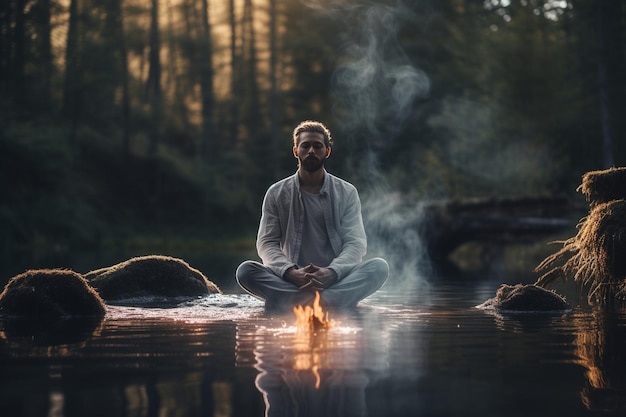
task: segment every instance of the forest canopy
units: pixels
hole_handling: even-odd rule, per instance
[[[571,195],[584,172],[626,163],[625,79],[624,74],[626,4],[609,0],[131,0],[5,0],[0,5],[0,181],[4,191],[0,211],[0,248],[3,260],[39,244],[67,247],[100,247],[108,237],[141,234],[200,236],[218,239],[255,235],[263,193],[270,183],[294,172],[296,166],[291,151],[291,130],[302,119],[325,121],[333,133],[336,145],[327,169],[357,184],[366,203],[384,192],[398,193],[408,201],[462,197]]]

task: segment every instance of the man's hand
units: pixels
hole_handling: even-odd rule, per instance
[[[335,271],[331,269],[324,267],[318,267],[312,264],[311,264],[306,267],[302,270],[306,273],[305,276],[307,278],[311,281],[313,290],[322,291],[327,288],[334,284],[337,280],[337,275]]]
[[[284,278],[285,280],[294,284],[301,290],[306,291],[322,291],[329,287],[337,281],[337,276],[334,270],[323,267],[319,267],[311,264],[306,267],[301,269],[294,267],[288,269],[285,273]]]
[[[307,278],[306,275],[305,269],[299,269],[296,267],[291,267],[285,272],[284,277],[285,281],[289,282],[295,285],[300,289],[305,289],[311,286],[311,280],[308,276]]]

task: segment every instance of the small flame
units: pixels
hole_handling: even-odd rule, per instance
[[[304,306],[299,305],[294,307],[293,310],[296,316],[296,326],[301,329],[313,332],[329,328],[331,323],[328,317],[328,312],[324,312],[320,304],[320,294],[316,291],[315,300],[314,298],[313,306]]]

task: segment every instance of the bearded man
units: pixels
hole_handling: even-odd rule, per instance
[[[375,292],[386,282],[390,268],[384,259],[376,258],[363,261],[367,245],[367,241],[362,219],[360,199],[356,188],[348,182],[328,173],[323,165],[331,153],[332,137],[327,127],[320,122],[307,120],[300,123],[293,131],[293,155],[298,161],[297,173],[270,186],[265,195],[256,244],[257,251],[262,263],[254,261],[245,261],[237,268],[236,277],[240,286],[249,293],[265,301],[266,308],[278,308],[312,304],[316,291],[320,293],[322,305],[339,308],[354,307],[359,301]]]

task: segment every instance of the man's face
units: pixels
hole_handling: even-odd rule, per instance
[[[317,171],[323,167],[325,159],[330,155],[330,148],[325,146],[324,137],[321,133],[313,132],[304,132],[299,135],[298,146],[293,148],[294,155],[299,161],[300,167],[305,170],[311,172]]]

